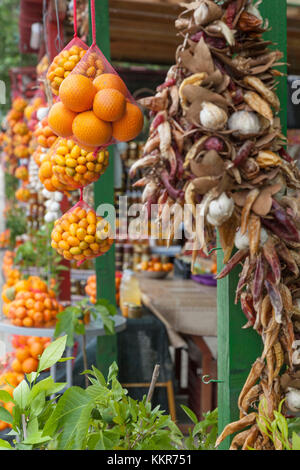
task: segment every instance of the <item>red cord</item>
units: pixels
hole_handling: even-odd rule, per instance
[[[80,190],[80,197],[79,202],[82,202],[83,200],[83,187],[82,187],[78,190]]]
[[[95,13],[95,0],[91,0],[91,13],[92,31],[92,37],[93,41],[92,46],[96,45],[96,30]]]
[[[77,9],[76,0],[73,0],[73,8],[74,24],[74,37],[77,37],[78,36],[77,31]]]

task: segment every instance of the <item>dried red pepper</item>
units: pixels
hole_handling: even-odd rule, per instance
[[[216,279],[223,279],[227,275],[242,261],[247,257],[249,253],[249,249],[240,249],[242,250],[237,251],[228,262],[221,272],[216,277]]]

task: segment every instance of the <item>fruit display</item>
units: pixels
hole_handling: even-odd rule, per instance
[[[11,230],[7,229],[0,233],[0,248],[7,248],[9,244],[10,240],[10,231]]]
[[[27,280],[19,280],[9,287],[3,289],[2,298],[8,305],[3,311],[6,316],[11,319],[11,321],[15,326],[34,327],[50,327],[54,325],[56,321],[56,315],[62,308],[56,299],[54,291],[48,288],[46,283],[38,277],[34,276],[30,276]]]
[[[90,151],[83,148],[76,144],[73,140],[60,138],[57,143],[50,152],[53,173],[61,183],[69,188],[78,189],[98,180],[101,175],[105,172],[109,162],[109,155],[108,151]]]
[[[14,371],[10,369],[3,371],[0,375],[0,391],[4,391],[9,393],[13,398],[13,392],[15,387],[17,387],[20,382],[24,379],[24,373]],[[12,414],[14,405],[13,401],[5,402],[0,401],[2,406],[8,411]],[[4,421],[0,420],[0,431],[4,430],[11,427],[11,424],[7,423]]]
[[[26,166],[24,165],[20,165],[22,166],[17,167],[15,171],[15,177],[23,181],[27,181],[29,177],[28,170]]]
[[[173,267],[173,263],[167,262],[162,262],[162,260],[158,257],[154,256],[148,261],[144,261],[140,263],[139,268],[140,271],[153,272],[165,272],[167,273],[172,271],[174,266]]]
[[[35,137],[37,142],[42,148],[47,149],[51,147],[55,142],[57,138],[56,134],[54,134],[48,124],[48,119],[49,118],[45,117],[38,123],[34,132],[32,133]]]
[[[96,302],[96,293],[97,295],[96,288],[96,275],[91,275],[87,280],[86,286],[85,287],[85,291],[86,293],[89,297],[91,303],[95,304]]]
[[[14,276],[17,270],[14,270],[13,267],[15,254],[14,251],[6,250],[4,253],[2,267],[2,271],[5,279],[7,280],[10,276]]]
[[[24,185],[18,189],[15,194],[16,199],[21,202],[25,202],[24,203],[28,202],[31,197],[31,193],[27,186]]]
[[[113,243],[111,236],[111,229],[109,223],[101,217],[96,215],[95,211],[82,201],[81,201],[54,223],[54,228],[51,234],[51,246],[67,260],[74,260],[81,262],[89,258],[93,258],[102,255],[108,251]]]
[[[13,354],[14,358],[10,365],[12,371],[22,376],[22,374],[28,374],[37,370],[38,363],[38,359],[42,354],[45,349],[50,343],[51,339],[47,337],[25,336],[19,336],[14,335],[12,341],[14,348],[15,348]]]
[[[47,72],[47,78],[50,82],[52,93],[57,96],[59,93],[60,86],[64,80],[71,72],[76,66],[86,53],[87,48],[83,42],[82,47],[75,44],[68,48],[67,47],[57,55],[54,59]]]
[[[53,104],[50,110],[48,118],[49,125],[54,133],[62,137],[72,138],[82,145],[96,148],[105,146],[114,141],[128,141],[134,139],[141,131],[143,127],[143,114],[130,95],[124,82],[115,72],[98,49],[91,48],[80,61],[75,69],[62,80],[59,89],[59,101]]]

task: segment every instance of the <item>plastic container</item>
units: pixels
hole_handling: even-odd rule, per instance
[[[141,306],[141,293],[138,280],[134,272],[130,269],[126,269],[123,274],[123,275],[120,287],[120,306],[123,316],[128,316],[128,304],[137,306]]]

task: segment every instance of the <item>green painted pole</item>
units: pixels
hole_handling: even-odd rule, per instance
[[[227,424],[240,418],[237,404],[239,394],[249,373],[252,364],[261,353],[262,349],[262,341],[260,336],[252,329],[243,330],[242,327],[247,321],[239,305],[235,305],[234,301],[240,268],[236,268],[226,279],[218,281],[217,295],[218,305],[218,379],[222,381],[218,387],[219,434]],[[284,52],[285,56],[282,60],[286,62],[287,36],[286,0],[264,0],[260,6],[261,15],[268,18],[272,29],[264,36],[276,43],[276,48]],[[281,102],[281,111],[280,115],[284,133],[286,131],[287,115],[287,87],[286,78],[282,77],[279,81],[277,92]],[[218,250],[218,273],[223,267],[223,252]],[[228,450],[230,443],[230,438],[228,438],[220,445],[219,450]],[[286,68],[280,66],[280,70],[286,72]]]
[[[105,298],[115,305],[115,250],[113,245],[109,252],[95,260],[95,266],[97,282],[97,298]],[[109,61],[110,59],[110,43],[109,20],[109,9],[108,0],[95,1],[96,19],[97,45]],[[110,156],[110,163],[105,173],[94,185],[94,198],[95,210],[102,203],[114,205],[114,172],[113,149],[111,146],[109,150]],[[112,362],[117,360],[117,340],[116,335],[110,336],[97,337],[97,366],[106,377],[109,367]],[[91,20],[90,22],[90,32],[91,30]]]

